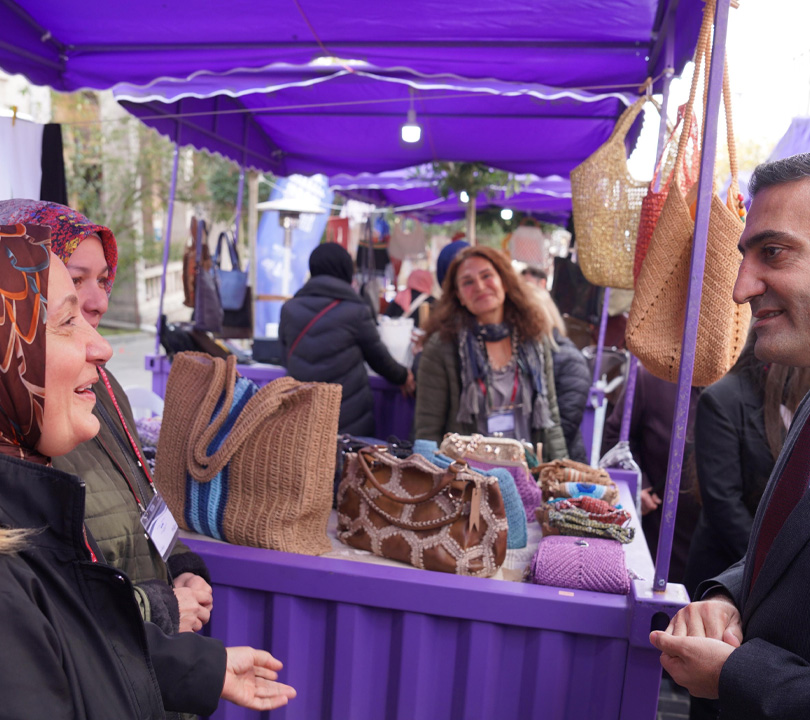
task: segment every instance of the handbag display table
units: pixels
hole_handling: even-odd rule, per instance
[[[413,420],[415,402],[414,398],[404,397],[398,386],[393,385],[380,376],[370,373],[369,380],[373,395],[376,432],[376,437],[387,439],[391,434],[401,439],[409,439]],[[164,355],[146,355],[145,360],[145,368],[152,373],[152,390],[161,397],[165,397],[165,391],[171,364],[168,357]],[[261,386],[286,374],[286,368],[279,366],[255,363],[248,365],[237,365],[238,371],[242,376],[252,380]]]
[[[207,562],[214,586],[215,608],[205,632],[229,645],[252,645],[268,649],[285,664],[280,679],[295,686],[299,697],[273,715],[282,718],[345,718],[353,720],[528,718],[583,720],[650,720],[655,717],[661,672],[658,652],[647,641],[651,627],[665,627],[670,617],[689,600],[682,585],[670,585],[664,595],[652,593],[653,566],[627,485],[618,479],[622,505],[631,511],[637,534],[633,542],[624,546],[627,566],[637,577],[629,595],[614,595],[421,571],[340,546],[335,549],[339,557],[312,557],[232,545],[194,536],[185,542]],[[248,719],[257,714],[223,702],[213,718]]]

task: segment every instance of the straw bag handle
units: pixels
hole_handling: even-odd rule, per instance
[[[646,95],[642,95],[631,105],[625,109],[617,122],[606,143],[621,136],[622,141],[623,141],[643,107],[649,99]]]
[[[705,79],[704,98],[708,91],[708,80],[711,62],[711,36],[716,0],[706,0],[706,3],[695,55],[695,68],[688,102],[686,108],[684,124],[681,135],[672,179],[676,179],[681,167],[691,131],[691,124],[694,120],[693,111],[698,82],[702,71]],[[729,197],[739,194],[738,173],[738,166],[732,116],[730,84],[727,57],[724,57],[723,81],[722,90],[726,119],[727,141],[731,178]]]
[[[677,180],[694,120],[694,105],[698,84],[703,66],[712,26],[715,0],[706,0],[703,17],[696,47],[694,63],[695,64],[692,82],[689,96],[684,114],[684,125],[682,129],[678,147],[673,174],[673,180]]]
[[[187,458],[189,472],[198,482],[208,482],[220,472],[238,450],[250,437],[255,429],[282,406],[291,391],[311,386],[313,383],[301,383],[288,376],[279,378],[273,382],[273,394],[268,394],[263,387],[250,399],[240,413],[225,440],[217,451],[210,455],[207,450],[230,412],[235,381],[235,359],[232,373],[228,377],[225,390],[226,397],[219,415],[205,428],[206,410],[202,408],[191,431]],[[213,412],[213,406],[218,398],[216,393],[211,401],[207,396],[203,406],[209,407],[208,413]]]

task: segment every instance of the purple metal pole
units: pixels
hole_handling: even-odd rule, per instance
[[[666,589],[680,484],[695,356],[710,209],[713,190],[713,174],[717,142],[717,132],[723,75],[730,0],[719,0],[716,10],[714,36],[709,77],[694,236],[678,385],[678,392],[673,422],[673,432],[670,447],[665,495],[662,508],[662,519],[655,568],[654,591],[663,593]]]
[[[619,442],[627,442],[629,437],[634,400],[634,396],[639,362],[637,357],[631,354],[630,361],[630,365],[625,387],[625,394],[621,427],[620,432]]]
[[[243,201],[245,172],[244,165],[240,166],[239,184],[236,209],[235,226],[233,237],[234,245],[237,245],[238,241],[242,209]]]
[[[162,328],[162,322],[164,298],[166,289],[166,277],[169,254],[175,197],[176,193],[178,168],[179,162],[179,145],[175,145],[173,160],[172,176],[168,209],[167,214],[166,234],[164,240],[163,265],[157,323],[156,328],[155,355],[159,355],[161,346],[160,340]]]
[[[593,382],[594,387],[599,380],[601,375],[602,358],[606,331],[606,327],[609,317],[608,312],[611,289],[607,286],[604,291],[603,304],[601,319],[594,365]]]

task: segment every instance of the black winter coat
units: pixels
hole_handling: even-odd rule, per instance
[[[343,387],[339,423],[339,432],[365,436],[375,436],[374,403],[365,364],[394,385],[402,385],[407,381],[408,370],[394,360],[381,340],[370,311],[364,300],[344,281],[334,277],[322,275],[311,278],[282,308],[279,330],[287,371],[295,380],[338,383]],[[301,339],[294,352],[289,356],[290,347],[312,318],[334,300],[341,300],[339,304],[317,321]]]
[[[580,426],[587,401],[592,378],[587,361],[581,352],[571,340],[561,335],[555,330],[554,336],[559,349],[556,351],[552,350],[554,377],[561,423],[570,459],[582,462],[588,462],[580,430]]]
[[[0,556],[0,717],[23,720],[119,720],[164,718],[164,708],[209,714],[216,708],[225,672],[225,653],[220,643],[189,633],[170,639],[155,626],[143,623],[128,577],[101,562],[92,563],[83,535],[84,484],[74,475],[0,455],[0,526],[33,529],[25,548],[17,554]]]
[[[695,432],[695,454],[702,504],[699,520],[692,539],[684,584],[692,594],[699,583],[720,573],[738,561],[745,555],[757,509],[775,462],[767,442],[763,411],[763,396],[744,373],[729,374],[703,391],[697,406]]]

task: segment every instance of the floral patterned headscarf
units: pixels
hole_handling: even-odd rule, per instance
[[[66,206],[50,202],[22,199],[14,199],[0,202],[0,224],[25,223],[50,226],[51,230],[51,249],[66,265],[81,241],[94,234],[100,237],[109,273],[105,287],[108,297],[111,292],[116,272],[118,258],[117,243],[114,235],[110,229],[93,223],[82,214]]]
[[[35,450],[40,438],[44,410],[47,292],[50,261],[50,233],[48,227],[33,225],[18,224],[14,225],[0,225],[0,453],[44,464],[48,460]]]

